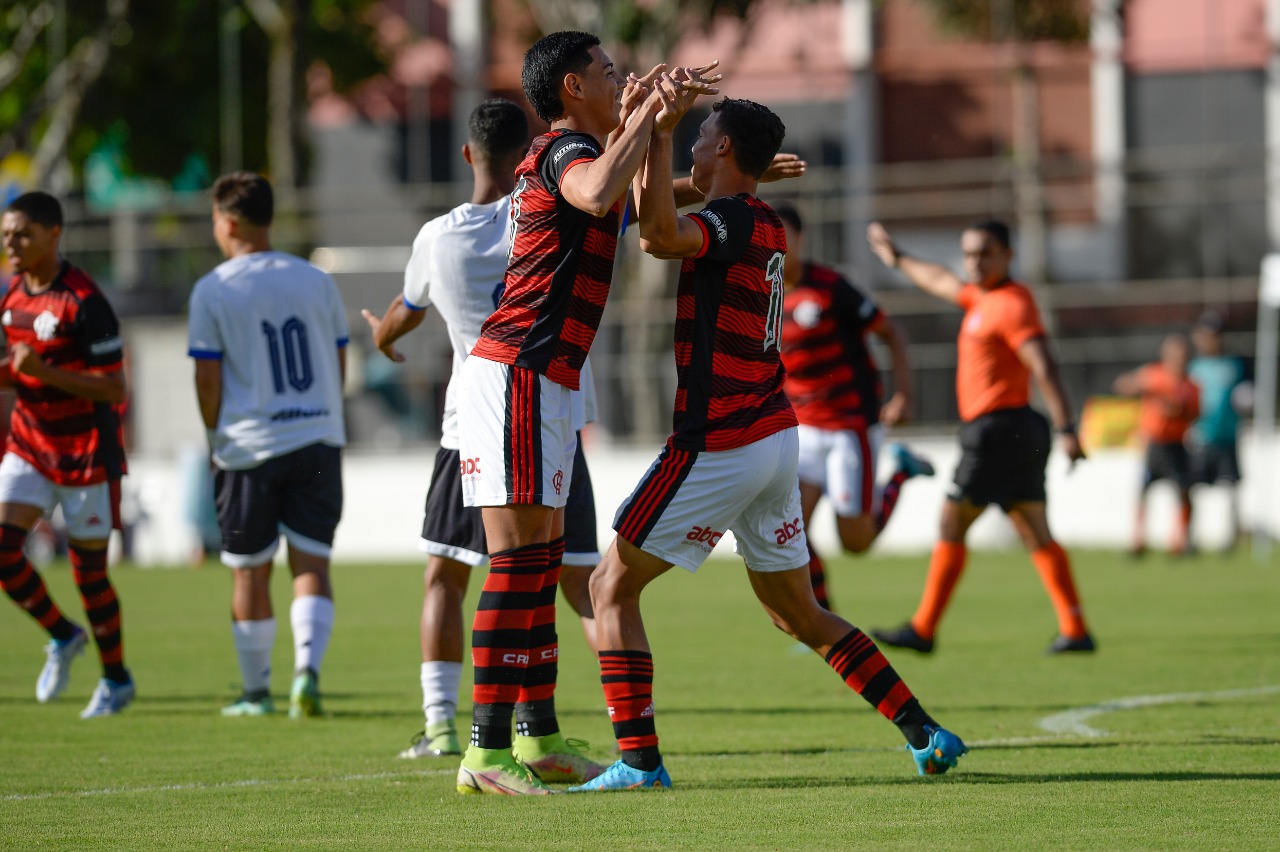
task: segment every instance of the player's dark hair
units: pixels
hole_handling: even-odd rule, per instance
[[[785,127],[780,118],[765,106],[749,100],[726,98],[712,104],[712,111],[718,115],[719,130],[730,138],[736,162],[741,172],[758,179],[764,172],[780,149],[785,135]]]
[[[471,114],[468,123],[469,143],[480,155],[491,160],[522,151],[528,146],[529,122],[524,110],[512,101],[502,98],[491,98],[480,103]]]
[[[254,225],[265,227],[272,223],[274,212],[273,190],[268,180],[259,174],[241,171],[227,174],[217,178],[212,191],[214,203],[222,213],[237,217]]]
[[[32,222],[47,228],[62,226],[64,221],[62,208],[60,203],[53,195],[40,191],[31,191],[18,196],[9,203],[5,210],[23,214]]]
[[[1007,224],[1001,221],[993,219],[984,219],[971,223],[964,230],[983,232],[995,239],[1003,248],[1008,249],[1012,247],[1010,230]]]
[[[789,202],[784,201],[770,205],[781,220],[788,225],[798,233],[803,233],[803,224],[801,216],[797,208]]]
[[[570,73],[582,73],[591,63],[590,48],[600,44],[599,38],[589,33],[573,31],[562,31],[547,35],[534,44],[525,54],[521,75],[522,87],[537,116],[549,123],[561,117],[564,110],[560,92],[564,77]]]
[[[1225,326],[1225,321],[1223,315],[1217,311],[1209,310],[1202,313],[1197,319],[1195,323],[1195,328],[1203,329],[1211,332],[1217,334],[1221,333]]]

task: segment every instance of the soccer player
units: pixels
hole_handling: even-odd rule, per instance
[[[213,236],[226,260],[196,283],[190,302],[189,353],[195,362],[195,384],[201,415],[210,437],[223,563],[233,569],[232,631],[243,682],[243,696],[222,710],[224,716],[262,716],[274,711],[270,690],[270,664],[276,629],[270,594],[272,563],[282,532],[286,539],[294,593],[290,614],[295,652],[295,672],[290,695],[290,715],[296,718],[321,714],[319,675],[332,631],[334,607],[330,576],[331,545],[342,508],[341,448],[345,443],[342,390],[348,334],[346,314],[335,284],[328,275],[297,257],[271,249],[270,231],[274,205],[271,185],[259,174],[240,172],[222,176],[213,185]]]
[[[715,103],[694,144],[691,181],[709,200],[701,211],[680,217],[671,184],[672,130],[691,102],[666,74],[655,85],[665,104],[656,121],[638,197],[641,245],[650,255],[681,260],[675,332],[677,379],[673,435],[614,519],[617,535],[592,579],[602,683],[621,756],[605,773],[569,792],[623,790],[672,786],[657,743],[653,693],[654,664],[640,609],[640,596],[647,585],[675,565],[695,572],[726,530],[733,530],[754,591],[776,626],[821,654],[841,678],[903,731],[921,774],[945,773],[966,750],[960,739],[936,725],[871,641],[860,630],[819,605],[811,589],[797,475],[797,418],[783,389],[784,371],[779,353],[784,297],[784,258],[787,247],[781,220],[756,194],[758,182],[783,140],[784,124],[768,109],[751,101],[727,99]]]
[[[865,294],[834,269],[804,260],[802,219],[795,206],[784,204],[774,207],[784,226],[790,261],[785,266],[785,292],[781,355],[786,372],[785,390],[798,419],[800,493],[805,530],[824,493],[834,506],[842,546],[852,553],[865,553],[888,522],[905,482],[915,475],[933,475],[933,466],[898,442],[889,447],[897,467],[883,487],[876,484],[876,467],[885,427],[900,423],[909,416],[913,384],[904,332]],[[875,334],[891,351],[895,393],[883,404],[879,371],[867,347],[866,334]],[[819,603],[830,610],[824,564],[809,541],[809,577]]]
[[[1220,314],[1209,310],[1198,319],[1192,331],[1192,340],[1197,353],[1190,363],[1188,374],[1200,391],[1200,416],[1192,425],[1188,435],[1193,483],[1205,485],[1222,484],[1229,490],[1232,538],[1229,547],[1234,547],[1240,537],[1240,520],[1237,488],[1240,478],[1237,436],[1240,414],[1251,407],[1252,384],[1247,381],[1243,360],[1224,351],[1221,338],[1223,319]]]
[[[1179,512],[1169,546],[1171,554],[1182,555],[1187,551],[1192,511],[1190,492],[1192,481],[1191,463],[1185,439],[1192,422],[1199,414],[1199,390],[1188,374],[1190,346],[1185,336],[1174,334],[1163,339],[1160,361],[1121,375],[1115,379],[1113,387],[1116,393],[1140,398],[1139,433],[1146,444],[1144,468],[1135,516],[1133,554],[1140,556],[1146,553],[1146,523],[1145,504],[1148,491],[1154,482],[1164,479],[1170,480],[1178,490]]]
[[[932,554],[924,593],[913,619],[899,628],[872,631],[880,642],[929,654],[934,649],[936,630],[967,561],[965,539],[968,529],[991,503],[1006,512],[1028,550],[1056,611],[1059,630],[1046,652],[1093,652],[1095,645],[1084,619],[1066,551],[1053,539],[1047,520],[1044,473],[1052,442],[1048,420],[1028,405],[1033,375],[1049,408],[1061,447],[1072,463],[1084,458],[1071,408],[1030,290],[1009,278],[1013,254],[1007,225],[988,219],[969,226],[960,235],[967,283],[944,266],[908,255],[898,247],[878,221],[867,228],[871,248],[886,265],[901,272],[922,291],[963,308],[964,316],[958,340],[957,397],[962,425],[960,431],[961,459],[954,476],[954,487],[943,505],[939,539]]]
[[[458,405],[464,502],[481,508],[491,563],[472,628],[473,716],[471,740],[458,772],[457,788],[460,793],[546,794],[552,791],[523,764],[576,752],[560,732],[554,708],[555,649],[535,645],[538,606],[563,553],[563,513],[576,446],[570,392],[580,387],[579,373],[591,346],[609,290],[621,214],[631,180],[643,158],[660,99],[647,94],[623,121],[621,96],[625,87],[644,87],[637,80],[626,84],[594,35],[559,31],[536,42],[525,55],[521,78],[528,101],[552,129],[536,139],[518,169],[512,203],[512,249],[501,300],[464,365]],[[585,761],[579,782],[601,770]],[[688,81],[695,91],[711,91],[707,83]],[[511,730],[513,714],[518,728],[513,748]]]
[[[0,319],[9,345],[0,384],[15,390],[16,398],[0,470],[0,586],[48,632],[47,660],[37,682],[36,697],[42,703],[56,698],[67,687],[72,662],[87,645],[87,631],[66,618],[49,595],[43,579],[24,556],[24,544],[33,527],[60,503],[66,520],[73,573],[98,649],[104,674],[80,718],[111,716],[126,708],[135,697],[135,684],[124,662],[119,601],[107,574],[107,548],[111,528],[119,525],[119,485],[126,468],[116,407],[127,399],[118,321],[102,292],[86,273],[64,260],[58,252],[64,217],[58,200],[45,192],[30,192],[13,199],[0,219],[4,248],[13,274],[0,305]]]
[[[415,240],[402,293],[395,298],[382,318],[363,310],[376,346],[394,363],[406,360],[393,343],[420,325],[428,307],[434,305],[444,319],[454,351],[453,372],[446,394],[441,439],[425,507],[421,547],[428,555],[420,633],[422,660],[420,675],[426,719],[422,737],[400,754],[406,758],[461,754],[455,718],[464,647],[462,607],[471,569],[488,560],[480,509],[463,506],[456,407],[456,377],[498,300],[510,250],[510,194],[515,184],[515,170],[529,145],[529,124],[523,109],[509,100],[494,98],[480,104],[469,118],[469,140],[461,152],[474,173],[472,200],[425,224]],[[589,574],[599,560],[593,492],[580,444],[574,457],[571,487],[566,510],[564,567],[548,570],[543,597],[535,621],[533,644],[553,649],[557,646],[553,607],[557,573],[567,599],[582,619],[584,632],[594,652],[595,633],[588,586]],[[581,391],[574,393],[575,431],[595,415],[594,387],[585,361]],[[555,775],[554,767],[543,764],[532,767],[540,774]],[[563,756],[576,763],[584,759],[572,754]]]

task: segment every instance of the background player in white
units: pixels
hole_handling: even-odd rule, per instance
[[[233,569],[232,630],[243,681],[243,696],[222,711],[227,716],[259,716],[271,712],[270,663],[276,628],[270,596],[271,565],[282,532],[287,540],[294,595],[290,613],[295,647],[295,673],[290,696],[290,716],[300,717],[320,714],[319,674],[332,629],[334,609],[329,567],[333,534],[342,511],[341,448],[345,443],[342,390],[348,330],[344,308],[332,278],[303,260],[270,248],[273,196],[270,184],[260,175],[242,172],[221,176],[213,188],[213,234],[226,261],[196,283],[190,302],[189,353],[195,361],[195,384],[202,418],[209,433],[215,473],[214,487],[223,542],[222,562]]]
[[[461,152],[474,174],[471,200],[426,223],[416,237],[403,288],[381,319],[368,310],[361,312],[370,325],[375,345],[394,363],[406,360],[393,344],[420,324],[433,304],[445,322],[454,352],[452,377],[447,389],[441,439],[428,494],[420,548],[428,554],[420,632],[422,655],[421,680],[426,721],[422,738],[400,754],[407,758],[461,754],[455,718],[464,647],[462,604],[472,568],[488,561],[481,510],[463,506],[454,382],[484,323],[496,307],[510,251],[510,194],[515,184],[514,172],[529,144],[529,124],[523,109],[507,99],[495,98],[480,104],[469,118],[469,140]],[[579,447],[566,514],[566,549],[560,582],[571,605],[582,619],[584,631],[594,653],[594,625],[588,587],[590,572],[599,560],[589,476]],[[594,386],[586,369],[580,392],[575,392],[575,428],[595,419]]]

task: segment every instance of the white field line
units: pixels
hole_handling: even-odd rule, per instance
[[[1045,717],[1038,724],[1054,736],[1013,737],[971,741],[967,743],[972,747],[1026,745],[1049,742],[1072,736],[1091,738],[1109,736],[1107,731],[1087,725],[1086,720],[1104,713],[1177,703],[1220,700],[1280,694],[1280,685],[1251,688],[1129,697],[1073,709]],[[248,779],[227,782],[174,784],[138,787],[103,788],[0,796],[0,801],[29,801],[53,799],[69,799],[142,793],[286,786],[301,783],[339,783],[400,778],[409,779],[451,774],[453,769],[413,772],[387,772],[338,776],[279,779]]]
[[[207,783],[198,782],[137,787],[120,787],[59,791],[30,794],[20,794],[0,796],[0,801],[29,801],[53,799],[70,799],[118,795],[198,790],[209,790],[282,786],[306,783],[340,783],[401,778],[412,779],[455,773],[455,769],[408,772],[386,772],[362,774],[354,774],[332,777],[314,777],[271,779],[247,779],[235,781]]]
[[[1087,722],[1095,716],[1105,713],[1176,703],[1187,703],[1280,694],[1280,686],[1274,685],[1252,688],[1139,696],[1118,699],[1098,704],[1072,709],[1046,717],[1039,722],[1041,728],[1059,736],[1100,737],[1109,735],[1107,731],[1090,726]]]

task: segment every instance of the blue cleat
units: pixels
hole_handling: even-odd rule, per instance
[[[959,737],[944,729],[925,725],[925,730],[930,736],[928,746],[918,750],[907,744],[906,749],[912,753],[919,775],[941,775],[956,766],[959,758],[968,752],[968,748]]]
[[[912,452],[904,443],[895,442],[889,446],[888,450],[895,462],[897,469],[905,473],[908,479],[918,476],[933,476],[935,471],[933,466],[929,460]]]
[[[647,772],[631,767],[621,760],[618,760],[597,777],[581,785],[568,788],[566,792],[594,792],[649,789],[653,788],[668,789],[672,787],[672,782],[664,766],[660,765],[657,769]]]

